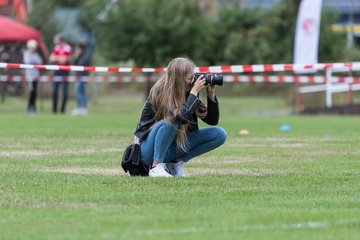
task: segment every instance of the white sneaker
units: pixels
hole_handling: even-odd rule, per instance
[[[173,177],[168,171],[165,165],[165,163],[160,163],[156,165],[156,166],[149,170],[149,176],[152,177]]]
[[[71,115],[76,116],[83,115],[87,115],[88,113],[88,112],[86,108],[74,108],[76,109],[72,110]]]
[[[76,108],[71,111],[71,115],[76,116],[80,114],[79,111],[79,110],[80,109]]]
[[[179,177],[186,177],[186,176],[183,170],[183,164],[186,162],[180,161],[179,162],[173,163],[166,163],[166,166],[172,176]]]
[[[79,114],[82,115],[87,115],[88,114],[88,110],[85,108],[80,108],[79,110]]]

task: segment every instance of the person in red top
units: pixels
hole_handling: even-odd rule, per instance
[[[70,65],[71,61],[72,50],[70,45],[64,40],[61,34],[56,34],[53,40],[55,45],[53,50],[49,58],[50,63],[57,65],[64,65],[62,66]],[[52,98],[53,102],[53,107],[52,109],[54,114],[57,113],[58,98],[58,94],[61,83],[63,88],[63,93],[61,109],[61,113],[65,113],[68,96],[68,82],[67,78],[69,75],[69,71],[58,70],[54,72],[53,90],[53,94]]]

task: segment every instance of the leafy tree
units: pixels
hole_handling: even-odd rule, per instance
[[[325,8],[322,12],[322,16],[320,29],[319,46],[319,62],[333,62],[346,61],[345,52],[346,54],[346,38],[345,33],[338,32],[332,31],[332,25],[338,20],[338,15],[333,9]]]
[[[30,16],[30,23],[41,31],[48,46],[52,46],[52,38],[58,30],[56,24],[52,19],[53,12],[57,6],[78,7],[82,9],[81,24],[94,32],[98,51],[108,62],[133,60],[136,66],[163,66],[172,58],[176,56],[187,56],[193,59],[199,65],[282,63],[290,63],[293,59],[293,46],[296,18],[300,0],[283,0],[271,9],[267,10],[256,8],[241,8],[241,1],[234,1],[232,7],[220,6],[215,16],[207,16],[194,0],[120,0],[116,1],[110,0],[33,0],[33,10]],[[328,9],[323,9],[322,13],[319,49],[319,62],[342,61],[345,57],[349,58],[345,49],[345,35],[332,31],[331,26],[338,17],[335,12]]]
[[[291,63],[293,59],[294,40],[296,21],[300,0],[284,0],[266,12],[260,9],[241,9],[235,8],[231,9],[225,8],[220,10],[219,15],[220,20],[217,24],[220,30],[217,37],[224,47],[223,49],[218,49],[219,54],[217,58],[224,64],[250,64],[273,63]],[[330,9],[323,9],[320,29],[319,48],[319,61],[340,61],[343,56],[342,52],[345,47],[344,35],[332,31],[331,25],[336,22],[338,16]]]
[[[52,0],[35,0],[37,1],[33,1],[33,6],[29,16],[29,24],[37,29],[42,33],[43,39],[48,48],[52,45],[52,38],[58,31],[56,24],[52,18],[53,12],[54,9],[56,5],[56,1]],[[46,21],[43,20],[46,19]]]
[[[34,0],[33,3],[32,10],[29,15],[29,24],[41,32],[45,43],[48,47],[52,46],[52,41],[53,37],[59,30],[57,25],[53,18],[54,11],[56,7],[79,7],[84,4],[85,0]]]
[[[163,66],[172,58],[178,56],[187,56],[193,59],[197,64],[204,63],[203,53],[209,51],[212,41],[212,27],[211,23],[198,7],[195,1],[187,0],[149,0],[145,1],[139,0],[125,0],[113,5],[110,9],[103,1],[97,0],[93,0],[86,5],[83,14],[83,21],[84,25],[92,29],[97,39],[97,44],[107,58],[111,61],[125,61],[131,59],[135,62],[137,66]]]
[[[274,8],[270,15],[265,21],[269,23],[267,27],[272,30],[270,35],[267,39],[272,44],[272,48],[276,55],[269,56],[265,56],[265,58],[270,60],[270,62],[293,62],[293,53],[295,32],[296,22],[300,0],[292,1],[294,0],[284,0]],[[323,8],[321,17],[319,41],[319,51],[318,49],[319,62],[324,62],[341,61],[343,57],[342,53],[345,48],[345,37],[342,33],[335,32],[331,29],[332,25],[337,22],[338,16],[332,9],[327,8]]]
[[[226,7],[222,7],[219,9],[217,21],[215,23],[217,31],[216,30],[215,36],[217,44],[214,47],[215,58],[210,61],[219,64],[249,64],[256,61],[254,53],[259,52],[257,48],[256,40],[253,36],[261,24],[261,20],[265,13],[263,9],[243,9],[238,5],[236,5],[232,8]]]
[[[269,43],[271,47],[271,51],[267,52],[264,57],[267,63],[291,63],[293,60],[293,46],[297,16],[300,0],[282,0],[279,4],[274,6],[264,20],[265,27],[267,30],[263,36]]]

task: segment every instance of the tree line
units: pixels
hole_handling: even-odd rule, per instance
[[[53,21],[44,21],[44,19],[51,19],[51,14],[57,6],[76,7],[80,9],[80,16],[79,21],[82,27],[94,34],[96,41],[97,54],[99,54],[110,63],[132,60],[137,67],[148,67],[163,66],[171,59],[176,56],[187,56],[195,61],[199,65],[267,64],[276,63],[291,63],[293,58],[293,46],[296,18],[300,0],[283,0],[271,9],[251,8],[241,8],[241,1],[234,1],[227,5],[218,5],[214,14],[208,14],[206,7],[193,0],[119,0],[115,1],[91,0],[86,1],[64,0],[36,0],[30,18],[30,24],[41,30],[50,46],[52,36],[61,28]],[[355,49],[347,49],[345,33],[334,32],[331,27],[338,19],[337,13],[331,9],[323,9],[322,13],[319,48],[319,62],[349,61],[355,60],[359,51]]]

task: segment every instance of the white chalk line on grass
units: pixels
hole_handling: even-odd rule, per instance
[[[239,169],[233,169],[227,168],[223,169],[211,168],[188,168],[184,170],[190,178],[191,176],[212,175],[226,175],[233,174],[231,175],[254,176],[279,175],[289,174],[293,172],[290,172],[280,170],[268,169],[251,169],[247,168]],[[50,168],[52,167],[44,168],[39,167],[31,170],[35,172],[54,173],[76,174],[99,175],[129,175],[123,171],[120,166],[116,168],[86,168],[76,167]]]
[[[0,157],[16,158],[17,157],[52,157],[66,155],[80,155],[85,154],[106,153],[111,153],[115,152],[119,153],[120,151],[119,149],[113,148],[106,148],[102,149],[94,148],[87,148],[89,149],[79,150],[66,150],[60,151],[62,150],[52,151],[20,151],[4,152],[0,152]]]
[[[360,224],[360,220],[343,220],[345,219],[333,222],[329,221],[310,221],[301,223],[277,224],[271,224],[267,225],[261,224],[259,225],[243,224],[235,226],[202,226],[185,228],[167,229],[151,229],[139,230],[132,232],[131,231],[125,232],[121,231],[123,234],[119,234],[116,230],[116,232],[102,232],[100,237],[103,239],[107,238],[126,239],[131,239],[135,237],[159,237],[162,235],[185,234],[218,233],[236,232],[243,231],[260,231],[283,230],[288,230],[315,229],[328,228],[338,226],[344,226],[351,225]],[[52,236],[52,239],[76,239],[80,238],[81,234],[62,233],[61,235],[57,236]],[[95,237],[92,234],[91,237]]]
[[[223,232],[246,231],[257,231],[276,230],[299,229],[315,229],[332,227],[337,226],[343,226],[355,224],[360,224],[359,220],[339,220],[334,222],[326,221],[312,221],[301,223],[279,224],[275,224],[263,225],[265,224],[255,225],[245,224],[231,227],[227,226],[218,227],[210,226],[203,226],[187,228],[167,229],[158,229],[138,230],[133,233],[124,233],[122,237],[131,237],[131,235],[142,236],[154,236],[158,235],[179,234],[186,234],[208,232]]]

